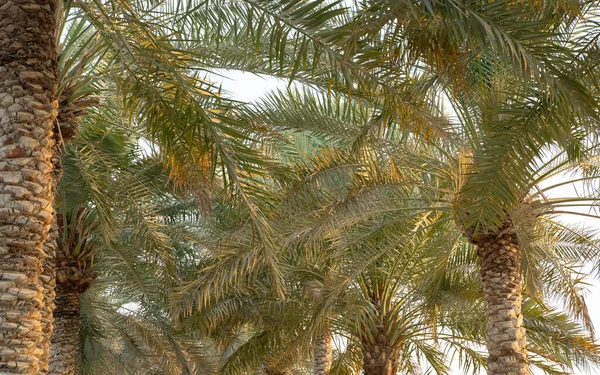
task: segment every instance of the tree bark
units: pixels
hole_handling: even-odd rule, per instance
[[[77,358],[79,350],[80,308],[80,302],[82,291],[78,285],[68,282],[58,282],[56,288],[56,308],[54,311],[54,331],[51,340],[52,344],[50,352],[50,357],[48,375],[79,375],[79,367],[77,364]]]
[[[42,273],[39,277],[43,287],[44,307],[40,310],[41,316],[42,337],[38,345],[39,349],[42,350],[40,365],[38,375],[43,375],[48,373],[48,361],[50,357],[51,338],[54,326],[53,312],[55,307],[55,290],[56,282],[55,261],[58,233],[56,218],[54,218],[50,229],[48,238],[44,245],[44,250],[47,256],[43,262]]]
[[[79,375],[79,368],[77,358],[79,354],[80,300],[82,295],[90,286],[94,280],[93,263],[80,258],[73,254],[73,238],[80,245],[79,250],[88,255],[94,250],[94,242],[90,240],[88,229],[92,228],[85,224],[81,226],[80,215],[86,215],[86,209],[79,209],[74,221],[59,214],[56,223],[58,230],[62,235],[56,249],[55,265],[56,281],[56,294],[54,316],[54,330],[51,337],[50,357],[48,375]]]
[[[399,359],[401,351],[399,347],[391,345],[387,337],[384,332],[380,332],[377,338],[377,343],[372,343],[363,339],[363,369],[366,375],[395,375],[398,371],[399,363]]]
[[[529,370],[526,346],[525,331],[521,309],[522,299],[521,292],[522,286],[520,270],[520,256],[517,238],[513,232],[505,230],[498,234],[491,234],[479,237],[473,241],[478,247],[478,251],[481,267],[481,278],[484,289],[484,298],[486,302],[488,365],[488,375],[504,375],[527,374]]]
[[[328,325],[324,331],[321,335],[317,337],[315,344],[314,351],[314,375],[328,375],[330,371],[332,363],[332,340],[331,331]]]
[[[50,357],[51,338],[54,327],[54,321],[53,314],[55,307],[55,298],[56,276],[55,264],[56,260],[57,242],[59,235],[59,230],[56,216],[54,213],[48,237],[44,245],[44,249],[46,256],[43,262],[40,278],[43,288],[44,302],[44,306],[41,311],[42,338],[38,345],[42,351],[39,371],[37,375],[44,375],[48,373],[48,361]],[[62,143],[60,139],[55,138],[55,142],[52,148],[52,156],[51,161],[53,168],[51,175],[52,181],[52,194],[56,197],[57,185],[62,175],[61,148]],[[61,112],[59,108],[59,120]],[[54,211],[56,208],[53,204]]]
[[[55,308],[56,262],[57,241],[59,236],[59,230],[56,215],[53,215],[52,223],[49,231],[49,235],[44,245],[44,249],[47,256],[43,263],[42,273],[40,277],[43,286],[44,302],[44,307],[41,311],[42,333],[42,339],[38,346],[43,352],[41,357],[40,368],[38,375],[44,375],[48,373],[48,361],[50,357],[51,338],[53,331],[53,313]],[[80,108],[71,100],[71,91],[67,89],[61,96],[59,106],[57,120],[54,127],[54,143],[52,147],[52,154],[51,158],[52,170],[51,174],[52,182],[51,191],[53,196],[56,196],[58,184],[62,176],[62,148],[65,143],[73,138],[77,135],[79,127],[78,117],[77,113],[81,113]],[[57,207],[53,206],[55,212]]]
[[[0,3],[0,259],[0,373],[35,374],[40,370],[40,358],[43,352],[39,346],[42,335],[41,316],[40,311],[44,305],[43,288],[39,278],[45,256],[43,245],[46,240],[53,213],[52,204],[54,197],[51,191],[51,171],[52,125],[57,113],[56,86],[57,72],[55,39],[56,23],[55,16],[56,0],[5,0]]]

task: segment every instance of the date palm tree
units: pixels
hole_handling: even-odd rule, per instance
[[[0,8],[0,46],[2,53],[0,60],[0,73],[2,77],[0,113],[2,120],[2,153],[0,157],[3,167],[1,174],[3,193],[1,226],[3,234],[0,252],[3,258],[0,270],[0,372],[9,373],[36,374],[39,368],[40,351],[38,343],[42,330],[40,308],[44,304],[43,290],[40,280],[40,271],[45,254],[43,246],[52,220],[52,205],[53,199],[50,158],[52,145],[53,123],[57,113],[58,104],[56,96],[57,80],[56,45],[55,47],[57,1],[52,0],[42,1],[31,0],[5,2]]]
[[[445,220],[454,220],[456,213],[456,198],[461,198],[466,176],[473,176],[464,170],[473,166],[460,152],[462,145],[448,145],[442,149],[421,143],[420,147],[400,146],[395,138],[402,134],[389,132],[364,138],[366,160],[340,152],[331,151],[322,163],[316,163],[321,169],[309,175],[314,181],[321,172],[324,177],[318,183],[319,189],[344,170],[360,170],[353,191],[346,199],[332,204],[330,208],[318,200],[306,205],[316,212],[326,212],[329,219],[318,222],[321,227],[300,229],[297,233],[354,232],[344,226],[364,222],[379,232],[384,224],[376,225],[379,215],[385,216],[393,207],[392,192],[411,187],[421,191],[422,198],[408,200],[405,207],[398,207],[399,220],[404,220],[405,215],[417,215],[435,212],[450,214]],[[593,207],[596,178],[595,172],[596,158],[592,153],[583,162],[571,162],[565,153],[557,152],[546,161],[535,160],[528,166],[532,177],[527,183],[528,198],[511,214],[518,226],[518,235],[522,245],[522,275],[527,293],[533,298],[543,295],[560,297],[573,317],[582,320],[588,328],[592,329],[577,281],[580,277],[572,265],[597,261],[598,249],[596,236],[584,228],[570,227],[556,221],[552,216],[558,213],[578,213],[566,207]],[[292,93],[285,97],[274,97],[266,101],[257,113],[259,118],[272,126],[320,135],[340,144],[354,144],[363,122],[369,120],[369,111],[325,94],[321,96],[316,92]],[[580,196],[552,198],[547,194],[568,183],[583,181],[593,189]],[[379,164],[389,171],[389,176],[377,171],[368,180],[362,168]],[[549,177],[567,175],[571,173],[582,174],[557,184],[543,183]],[[303,207],[301,200],[313,200],[315,190],[300,196],[295,207]],[[465,110],[458,119],[467,123],[469,118]],[[415,170],[419,177],[411,182],[410,176]],[[394,232],[387,232],[390,241],[394,241]],[[455,234],[459,235],[463,230],[455,226]],[[391,176],[406,178],[397,182]],[[409,137],[404,137],[405,142],[413,142]],[[472,139],[480,139],[470,133]],[[360,232],[354,237],[362,238]],[[556,151],[548,148],[548,153]]]
[[[481,275],[487,300],[489,365],[488,374],[528,373],[528,361],[521,309],[522,276],[521,269],[525,246],[517,225],[532,226],[534,222],[516,224],[516,216],[532,203],[526,200],[540,160],[552,146],[561,147],[573,161],[582,156],[586,140],[597,137],[596,66],[596,31],[586,30],[597,5],[593,3],[549,2],[507,5],[496,2],[465,3],[455,2],[366,1],[353,21],[331,33],[336,42],[354,53],[356,61],[373,66],[379,74],[393,80],[402,79],[402,70],[397,69],[398,61],[408,60],[419,65],[430,79],[429,84],[418,89],[435,88],[433,94],[451,103],[461,118],[461,129],[457,129],[464,141],[464,151],[468,159],[464,164],[452,207],[457,224],[465,237],[478,246],[481,263]]]
[[[196,333],[202,337],[212,338],[222,354],[218,373],[229,374],[262,373],[271,374],[294,374],[302,358],[308,358],[310,352],[303,348],[298,350],[286,351],[301,334],[298,328],[303,326],[305,303],[301,298],[303,291],[289,281],[286,285],[287,294],[285,300],[281,300],[273,290],[271,273],[262,266],[250,268],[250,273],[261,272],[257,275],[242,273],[249,269],[238,263],[254,262],[256,247],[261,245],[256,244],[252,224],[248,225],[246,207],[233,205],[229,200],[213,202],[213,217],[209,220],[205,219],[200,222],[203,248],[192,261],[193,266],[182,275],[183,288],[172,294],[170,300],[173,314],[183,330]]]
[[[59,185],[57,207],[59,238],[55,256],[56,294],[54,315],[55,329],[51,339],[49,374],[77,374],[80,370],[122,373],[122,366],[136,366],[145,360],[162,373],[179,373],[183,370],[198,374],[205,370],[209,360],[201,360],[197,369],[194,360],[200,360],[207,352],[202,349],[203,343],[171,328],[163,307],[167,289],[175,280],[176,242],[194,242],[193,232],[180,222],[167,223],[160,213],[169,209],[170,202],[180,204],[185,201],[176,195],[176,189],[162,173],[164,168],[156,159],[145,157],[136,140],[121,129],[112,129],[106,125],[122,121],[117,106],[109,111],[106,103],[102,111],[94,110],[82,121],[79,136],[68,145],[63,159],[64,177]],[[115,326],[125,328],[117,338],[140,340],[137,344],[120,354],[118,364],[111,365],[106,356],[118,354],[121,341],[108,339]],[[98,276],[100,285],[87,299],[82,297],[93,284]],[[140,318],[148,322],[135,329],[126,326],[137,323]],[[95,327],[87,332],[80,324],[87,321]],[[191,203],[187,208],[194,213],[198,209]],[[92,340],[97,347],[90,348],[87,339]],[[82,308],[82,303],[84,299],[88,304]],[[136,355],[136,349],[145,354]],[[103,296],[108,291],[112,297]]]
[[[212,374],[216,371],[220,354],[209,340],[198,337],[197,332],[177,330],[167,316],[165,286],[172,275],[171,265],[164,265],[156,261],[157,256],[145,246],[142,250],[136,237],[140,235],[134,227],[120,234],[118,243],[101,245],[94,254],[94,262],[87,262],[95,274],[94,282],[81,297],[80,314],[77,318],[81,321],[80,330],[74,336],[77,347],[75,362],[53,355],[50,368],[74,373],[89,374],[102,373],[115,374]],[[177,264],[191,251],[187,248],[190,235],[180,245],[176,244],[172,256]],[[172,243],[178,241],[172,231],[166,235]]]
[[[56,41],[57,27],[55,12],[61,17],[78,13],[85,15],[89,26],[97,30],[100,44],[104,42],[105,74],[111,74],[111,65],[117,61],[124,74],[111,75],[119,81],[118,87],[124,89],[124,107],[131,116],[138,117],[152,141],[159,145],[172,172],[180,181],[193,176],[205,176],[203,171],[212,169],[205,166],[203,160],[217,157],[240,196],[248,203],[253,184],[243,183],[263,161],[242,145],[247,136],[242,122],[232,120],[228,115],[235,103],[219,96],[216,89],[193,73],[194,65],[182,55],[181,48],[174,54],[172,41],[179,37],[165,31],[164,23],[158,22],[164,14],[155,17],[146,11],[147,3],[124,4],[118,1],[108,4],[78,4],[73,9],[69,1],[63,10],[59,1],[32,1],[6,4],[2,11],[6,36],[2,37],[14,50],[3,48],[6,52],[2,67],[8,76],[5,82],[21,82],[21,89],[31,94],[21,97],[31,99],[31,104],[13,102],[17,94],[7,91],[3,96],[6,118],[15,117],[10,123],[32,123],[43,117],[44,127],[23,136],[24,145],[9,148],[25,150],[23,155],[33,152],[34,147],[43,147],[40,161],[34,160],[35,194],[46,194],[45,185],[38,183],[44,173],[55,172],[57,164],[53,167],[49,165],[52,154],[51,130],[57,107]],[[38,356],[45,362],[49,336],[52,329],[48,315],[52,308],[52,290],[53,270],[48,265],[40,282],[38,264],[43,258],[42,250],[38,249],[29,254],[14,254],[17,263],[26,260],[23,274],[6,273],[2,278],[8,280],[3,287],[7,290],[2,312],[11,316],[2,328],[3,338],[15,344],[18,348],[3,346],[2,368],[9,367],[19,373],[38,372]],[[54,173],[55,179],[48,178],[49,197],[38,196],[32,206],[8,207],[8,213],[18,210],[34,211],[39,223],[28,228],[39,232],[34,233],[33,249],[46,239],[48,228],[42,217],[47,213],[51,215],[53,186],[61,173]],[[67,137],[76,128],[67,114],[72,114],[70,90],[78,84],[73,76],[68,82],[62,81],[61,105],[67,120],[62,122]],[[25,31],[32,27],[35,43],[12,43],[13,35],[33,35]],[[44,24],[46,29],[40,30],[28,24],[30,12],[40,19],[30,24]],[[262,222],[260,210],[254,209],[250,213],[260,227]],[[28,319],[24,324],[28,329],[17,329],[20,315]],[[58,142],[67,138],[56,137],[54,159],[58,159]],[[24,298],[29,302],[17,305],[24,313],[16,314],[16,302]],[[55,234],[51,235],[46,250],[52,252]],[[12,145],[22,138],[6,133]],[[139,36],[149,37],[145,42],[137,43]],[[41,310],[45,317],[40,319],[38,307],[47,306]],[[11,150],[9,157],[23,156]],[[18,109],[16,105],[29,109],[30,113]],[[8,268],[15,269],[13,263],[5,262]],[[161,69],[153,70],[160,60]],[[205,134],[207,138],[195,138],[199,134]],[[45,371],[45,363],[41,363],[40,371]],[[196,187],[196,192],[202,192],[204,187]],[[34,52],[22,49],[24,44]],[[207,179],[202,177],[200,183],[206,184]],[[186,125],[176,130],[176,124]],[[26,69],[27,64],[33,64],[31,69]],[[39,293],[45,285],[45,294]],[[63,130],[59,124],[57,134]],[[195,124],[201,128],[188,125]]]
[[[262,163],[256,154],[243,146],[246,135],[245,125],[228,114],[235,106],[231,100],[220,97],[213,86],[197,77],[197,68],[180,49],[173,55],[173,40],[161,35],[167,23],[151,22],[151,16],[142,15],[146,5],[138,4],[129,16],[137,17],[138,23],[120,24],[124,16],[120,9],[108,11],[102,4],[85,5],[62,1],[56,11],[59,16],[62,43],[60,53],[60,108],[52,159],[54,187],[60,177],[60,165],[61,145],[76,135],[80,116],[86,113],[86,107],[101,104],[102,100],[90,98],[91,94],[98,95],[101,90],[114,91],[117,87],[124,99],[121,110],[133,117],[138,117],[139,122],[129,122],[130,131],[143,132],[146,139],[160,146],[160,153],[172,176],[199,198],[206,199],[211,181],[207,174],[212,167],[206,164],[207,159],[219,159],[218,163],[229,172],[223,176],[232,179],[233,183],[247,200],[251,184],[244,188],[240,185],[249,177],[245,168]],[[55,229],[46,243],[46,252],[51,255],[44,264],[43,282],[45,302],[42,321],[43,338],[38,342],[42,352],[42,372],[45,368],[52,326],[54,264],[53,255],[57,231]],[[155,35],[154,44],[137,43],[141,35]],[[201,126],[208,125],[213,128],[207,132],[188,125],[194,123]],[[113,64],[126,65],[123,73],[115,74]],[[152,71],[159,60],[163,69]],[[211,135],[207,138],[196,138],[193,134]],[[124,43],[133,43],[127,48],[123,48]],[[175,131],[178,122],[183,128]],[[170,134],[160,133],[167,128]],[[184,71],[189,66],[192,73]],[[222,137],[229,139],[225,144]],[[155,80],[151,85],[148,80]]]
[[[418,371],[411,360],[414,352],[401,338],[393,343],[382,339],[400,337],[407,327],[413,329],[415,345],[427,348],[438,373],[444,373],[443,350],[430,347],[428,340],[434,340],[438,320],[445,329],[455,329],[454,335],[437,333],[442,341],[462,354],[471,368],[477,368],[485,362],[480,352],[465,343],[465,338],[477,344],[484,344],[485,326],[477,309],[482,307],[475,248],[464,241],[451,216],[451,201],[442,193],[451,191],[454,167],[446,165],[435,147],[430,149],[424,144],[401,148],[391,139],[404,136],[399,132],[366,138],[361,149],[353,148],[355,139],[371,116],[371,109],[345,100],[337,95],[309,91],[270,96],[252,115],[279,131],[289,143],[276,152],[285,160],[296,165],[293,178],[283,186],[277,214],[270,219],[288,255],[285,259],[293,265],[287,279],[293,280],[296,272],[324,285],[323,280],[314,278],[319,265],[328,264],[330,255],[343,265],[323,293],[326,297],[315,312],[307,305],[305,322],[308,332],[298,338],[298,342],[312,349],[311,344],[326,322],[331,322],[332,331],[354,338],[348,355],[333,363],[332,371],[341,371],[339,363],[349,364],[348,358],[369,358],[367,367],[373,372],[395,371]],[[246,277],[245,263],[254,261],[253,247],[257,245],[241,214],[233,226],[232,244],[221,231],[214,235],[219,241],[214,248],[219,256],[176,295],[176,312],[204,316],[203,308],[233,291],[252,289],[252,277]],[[582,326],[574,323],[567,314],[559,312],[539,325],[539,311],[545,308],[532,292],[533,301],[528,302],[526,323],[533,331],[532,348],[535,365],[551,373],[563,366],[573,366],[581,361],[597,362],[597,349]],[[574,313],[585,314],[577,283],[569,279],[561,285],[556,282],[558,274],[573,276],[571,262],[576,259],[562,255],[548,263],[542,262],[529,279],[551,296],[563,296]],[[556,251],[556,244],[577,249],[583,242],[582,254],[591,259],[597,255],[593,237],[578,237],[556,233],[553,240],[538,238],[531,254]],[[565,333],[557,356],[550,354],[543,338],[548,332],[557,337]],[[361,303],[350,304],[354,309],[346,315],[331,310],[350,293]],[[396,362],[386,360],[377,367],[378,345],[389,348],[398,358]],[[444,302],[436,301],[446,292],[456,298],[466,289],[461,311],[448,307],[462,305],[448,297]],[[401,268],[414,264],[416,268],[399,278],[386,264]],[[258,351],[248,351],[235,358],[243,363],[253,354],[263,359]],[[421,228],[414,233],[405,228],[408,221]],[[430,297],[419,300],[418,292],[422,286]],[[298,257],[307,257],[304,270],[298,264]],[[383,326],[389,328],[389,337],[377,330]],[[229,311],[222,305],[216,310],[226,315]],[[229,230],[223,221],[216,221],[221,229]],[[422,285],[414,280],[419,276],[423,278]],[[352,368],[363,367],[353,362]],[[375,243],[364,239],[379,239]]]

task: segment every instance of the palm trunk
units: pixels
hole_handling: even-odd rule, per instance
[[[56,223],[59,231],[67,238],[62,236],[56,249],[55,267],[56,279],[56,294],[54,316],[54,330],[51,337],[50,357],[48,375],[79,375],[79,367],[77,361],[79,350],[80,302],[82,294],[89,288],[95,277],[92,264],[73,255],[70,241],[74,238],[85,239],[81,242],[77,241],[81,246],[80,251],[92,251],[93,243],[86,243],[89,232],[85,231],[90,227],[78,227],[80,215],[73,220],[63,220],[60,215]],[[81,209],[76,214],[85,216],[85,210]]]
[[[53,314],[55,307],[56,272],[55,267],[57,244],[59,234],[59,230],[56,215],[53,215],[52,223],[49,231],[49,235],[44,245],[44,250],[47,256],[43,263],[42,274],[40,277],[43,287],[44,301],[44,307],[41,311],[42,335],[42,339],[39,344],[39,348],[43,351],[41,358],[39,375],[47,374],[48,370],[48,361],[50,357],[51,338],[54,326],[54,321]],[[51,162],[53,166],[52,175],[52,194],[56,196],[57,186],[62,175],[61,148],[62,143],[60,139],[56,139],[52,149],[52,153]],[[59,109],[58,119],[61,124],[61,117],[62,109]]]
[[[42,350],[40,365],[38,375],[43,375],[48,373],[48,361],[50,357],[50,340],[53,330],[54,324],[53,313],[55,306],[55,289],[56,283],[55,260],[58,232],[58,228],[54,217],[50,230],[49,236],[44,246],[47,257],[43,262],[42,274],[40,276],[40,280],[43,286],[44,307],[42,308],[41,313],[42,338],[38,345],[39,349]]]
[[[328,375],[330,371],[332,363],[332,340],[331,331],[328,325],[324,331],[316,340],[314,350],[314,375]]]
[[[478,248],[481,266],[481,278],[484,289],[484,296],[487,306],[486,312],[487,323],[488,375],[528,374],[529,369],[526,347],[525,330],[521,313],[522,298],[521,293],[520,256],[517,239],[515,233],[505,233],[482,236],[474,241]]]
[[[78,285],[68,282],[58,282],[56,289],[56,308],[54,312],[54,331],[51,340],[52,344],[51,348],[48,375],[79,375],[79,370],[77,360],[79,345],[80,311],[80,301],[82,292]]]
[[[39,346],[42,335],[41,317],[40,310],[44,307],[43,288],[39,278],[45,256],[43,248],[52,218],[51,166],[52,126],[56,113],[57,103],[55,99],[56,85],[55,10],[57,0],[12,0],[0,2],[0,232],[0,373],[37,374],[40,368],[40,358],[43,352]]]
[[[399,364],[399,360],[402,348],[400,343],[393,341],[389,336],[386,329],[395,318],[395,316],[389,314],[393,309],[391,305],[392,300],[385,297],[385,292],[386,286],[384,281],[376,277],[368,280],[365,284],[370,302],[373,308],[372,315],[367,319],[373,319],[378,323],[364,327],[365,333],[368,329],[371,334],[362,334],[361,336],[363,355],[363,369],[366,375],[394,375],[398,372]]]
[[[43,263],[42,275],[40,277],[44,290],[44,299],[45,307],[41,310],[42,320],[42,339],[38,347],[43,351],[38,375],[44,375],[48,373],[48,361],[50,357],[51,337],[53,332],[54,322],[53,314],[55,307],[56,267],[56,258],[57,242],[59,235],[59,230],[56,215],[53,215],[53,219],[48,238],[44,245],[44,249],[47,256]],[[57,123],[54,129],[54,144],[52,147],[52,154],[51,161],[53,168],[51,173],[52,183],[52,193],[55,197],[57,190],[57,186],[62,176],[62,147],[64,143],[75,137],[78,132],[79,124],[76,114],[79,108],[69,100],[71,92],[67,91],[61,97],[58,113]]]
[[[48,370],[48,375],[79,375],[79,369],[77,359],[79,352],[79,338],[80,316],[81,296],[91,285],[95,277],[92,268],[82,267],[78,260],[71,257],[66,249],[57,247],[56,260],[56,294],[54,316],[54,328],[51,338],[50,356]],[[60,228],[60,219],[58,223]]]
[[[384,332],[380,332],[378,336],[377,343],[374,344],[367,341],[363,340],[363,369],[366,375],[394,375],[398,372],[400,352],[401,354],[401,349],[390,344]]]

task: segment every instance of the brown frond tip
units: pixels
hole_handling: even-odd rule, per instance
[[[88,114],[87,108],[97,105],[98,101],[95,99],[87,97],[83,97],[73,100],[71,89],[66,89],[59,98],[59,109],[57,119],[54,126],[54,132],[55,142],[59,145],[61,145],[72,139],[77,135],[79,126],[79,118]]]
[[[473,226],[465,229],[463,234],[466,239],[470,242],[475,245],[479,246],[489,242],[503,235],[511,235],[515,233],[515,227],[511,217],[508,213],[504,219],[502,224],[498,227],[491,229],[481,228],[477,228]]]
[[[80,294],[85,292],[91,285],[97,276],[91,267],[82,266],[82,264],[76,259],[63,259],[56,259],[56,278],[57,284],[63,284],[67,289],[75,291]]]

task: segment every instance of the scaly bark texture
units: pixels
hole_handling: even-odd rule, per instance
[[[40,357],[43,352],[39,346],[42,335],[40,310],[44,307],[43,289],[39,278],[45,256],[43,245],[47,238],[52,216],[51,170],[52,124],[57,114],[56,85],[55,10],[57,0],[3,0],[0,4],[0,373],[35,374],[40,370]]]
[[[43,263],[42,272],[40,279],[43,289],[44,307],[40,310],[41,315],[42,337],[37,347],[42,351],[38,375],[43,375],[48,373],[48,361],[50,357],[50,340],[53,330],[53,313],[55,306],[55,291],[56,281],[55,264],[54,266],[58,234],[58,229],[56,223],[56,219],[54,218],[50,228],[49,235],[44,245],[44,250],[47,256]]]
[[[399,362],[401,351],[400,347],[392,344],[383,330],[376,336],[376,343],[373,343],[368,340],[363,340],[362,346],[363,352],[363,369],[366,375],[394,375],[398,372]]]
[[[95,278],[91,259],[96,243],[90,233],[98,223],[85,221],[87,210],[79,209],[74,216],[66,216],[58,215],[57,225],[61,234],[58,243],[56,254],[56,294],[54,316],[54,322],[55,328],[51,338],[51,345],[48,375],[75,375],[79,373],[77,362],[79,351],[80,301],[81,296],[89,287]],[[74,254],[75,249],[80,252]]]
[[[332,341],[331,330],[327,326],[322,334],[316,338],[315,342],[314,353],[314,375],[328,375],[330,371],[332,363]]]
[[[48,375],[79,375],[79,369],[77,363],[77,359],[79,343],[80,314],[80,301],[82,290],[81,286],[74,285],[68,282],[58,282],[56,288],[56,297],[55,301],[56,307],[54,311],[54,330],[51,341],[52,343],[51,348]]]
[[[43,375],[48,373],[48,363],[50,356],[51,337],[53,332],[55,301],[56,273],[55,268],[57,243],[59,232],[56,216],[54,215],[48,238],[44,245],[44,250],[47,256],[43,263],[43,269],[40,278],[43,287],[44,303],[44,307],[41,311],[42,334],[42,338],[38,346],[43,352],[41,357],[39,375]],[[51,163],[53,167],[51,174],[52,182],[52,195],[56,197],[57,186],[62,176],[62,147],[64,143],[75,137],[78,132],[79,124],[78,117],[87,112],[80,110],[78,105],[71,100],[71,91],[67,89],[61,96],[60,101],[57,120],[54,126],[54,143],[52,150]]]
[[[48,375],[79,375],[77,360],[79,353],[80,302],[82,294],[89,288],[95,277],[93,270],[81,265],[76,258],[71,257],[69,251],[63,251],[60,241],[56,256],[56,294],[54,316],[54,329],[51,339],[51,343]],[[62,220],[58,220],[59,228]]]
[[[479,236],[471,240],[477,245],[481,268],[481,278],[484,289],[484,296],[487,306],[486,313],[487,321],[488,375],[508,375],[527,374],[529,370],[525,333],[521,311],[522,298],[521,293],[520,255],[516,234],[512,231],[505,228],[501,232]]]

